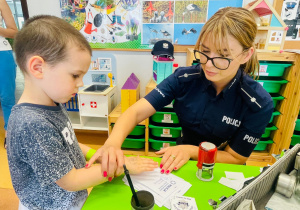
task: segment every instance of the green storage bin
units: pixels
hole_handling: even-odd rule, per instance
[[[145,144],[145,139],[138,139],[126,138],[121,147],[123,148],[127,148],[138,149],[144,148]]]
[[[180,127],[163,127],[151,125],[149,125],[150,130],[150,134],[156,137],[160,137],[173,138],[177,138],[181,136],[181,132],[182,128]]]
[[[265,132],[262,136],[262,138],[266,138],[270,136],[271,131],[277,130],[278,128],[272,124],[270,124],[266,127]]]
[[[279,111],[274,111],[272,114],[271,118],[269,122],[270,124],[272,122],[275,116],[277,116],[281,114]]]
[[[260,61],[259,64],[260,64],[259,75],[262,76],[273,76],[278,77],[283,76],[285,69],[286,68],[291,66],[292,65],[291,63],[273,62],[264,61]]]
[[[294,134],[291,139],[291,146],[293,146],[299,143],[300,143],[300,135],[296,135]]]
[[[288,81],[280,78],[272,77],[260,76],[257,82],[259,82],[268,93],[279,93],[280,89],[282,84],[284,84],[288,83]]]
[[[300,119],[298,115],[298,119],[296,121],[295,129],[293,130],[300,131]]]
[[[129,135],[134,136],[135,136],[145,135],[145,126],[141,125],[138,125],[134,127],[134,128]],[[114,125],[114,124],[112,123],[111,125],[113,129]]]
[[[266,149],[267,145],[272,144],[273,142],[273,140],[264,139],[262,138],[258,143],[254,149],[256,151],[262,151]]]
[[[273,102],[274,109],[276,106],[278,101],[280,101],[284,99],[285,98],[277,93],[273,93],[269,94],[271,95]]]
[[[156,112],[155,114],[151,116],[151,120],[154,122],[159,123],[169,123],[178,124],[179,122],[178,118],[176,114],[177,113],[171,112]]]
[[[174,146],[176,145],[176,141],[162,141],[151,139],[149,139],[150,144],[151,148],[153,148],[155,150],[161,150],[159,149],[163,147],[163,143],[168,143],[171,145],[169,146]]]

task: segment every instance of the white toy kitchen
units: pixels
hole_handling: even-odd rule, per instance
[[[114,79],[115,72],[112,67],[111,63],[113,58],[107,58],[95,57],[94,51],[90,68],[88,72],[84,77],[84,84],[88,84],[83,87],[74,98],[72,98],[69,102],[65,104],[67,109],[74,129],[97,130],[108,131],[108,116],[110,112],[114,109],[117,104],[117,98],[115,82],[115,77]]]

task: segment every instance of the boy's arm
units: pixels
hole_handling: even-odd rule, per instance
[[[103,177],[102,174],[101,169],[101,165],[92,165],[89,169],[84,168],[78,169],[74,168],[64,176],[60,179],[56,181],[56,184],[62,188],[68,191],[78,191],[86,189],[108,181],[108,177]]]
[[[85,145],[78,142],[80,148],[84,155],[85,158],[88,152],[91,148]]]
[[[101,165],[93,165],[89,168],[85,168],[77,169],[74,168],[68,173],[60,179],[56,181],[56,184],[62,188],[69,191],[77,191],[89,188],[107,181],[109,177],[103,177],[101,169]],[[158,163],[149,158],[131,157],[125,157],[125,163],[128,169],[131,174],[137,174],[146,171],[151,171],[158,167]],[[124,171],[121,172],[124,173]]]

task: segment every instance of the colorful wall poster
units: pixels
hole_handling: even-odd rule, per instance
[[[157,0],[153,1],[145,0],[60,0],[62,17],[71,24],[83,34],[90,44],[92,48],[108,48],[131,49],[151,49],[156,42],[162,40],[167,40],[174,44],[183,45],[194,45],[205,22],[220,8],[227,6],[242,6],[242,1],[238,0],[229,0],[225,1],[213,0],[199,0],[195,1],[185,0]]]

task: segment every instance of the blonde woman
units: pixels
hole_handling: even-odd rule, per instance
[[[136,124],[149,117],[175,100],[174,109],[179,119],[182,129],[183,136],[177,140],[177,146],[165,148],[155,153],[163,156],[160,166],[162,173],[168,173],[181,167],[190,159],[198,160],[198,144],[206,140],[218,146],[217,162],[237,164],[244,164],[260,139],[271,117],[273,110],[272,97],[251,77],[259,66],[254,45],[257,30],[257,26],[251,12],[243,8],[226,7],[216,12],[203,27],[194,51],[195,59],[199,60],[199,65],[179,68],[171,75],[159,84],[155,89],[124,112],[115,125],[113,131],[106,142],[103,148],[99,149],[96,154],[91,160],[89,166],[98,156],[102,156],[102,166],[106,166],[103,160],[109,160],[109,165],[103,171],[109,170],[109,175],[113,176],[113,169],[119,162],[123,162],[121,155],[116,155],[123,141]]]
[[[4,117],[4,128],[6,132],[8,120],[11,112],[11,109],[15,103],[15,85],[16,69],[16,65],[13,57],[12,48],[9,43],[5,38],[14,38],[17,32],[18,31],[11,11],[6,1],[7,0],[0,0],[0,64],[1,62],[0,69],[0,100],[3,113]],[[6,133],[5,131],[4,147],[6,148]],[[4,21],[6,28],[2,25]]]

